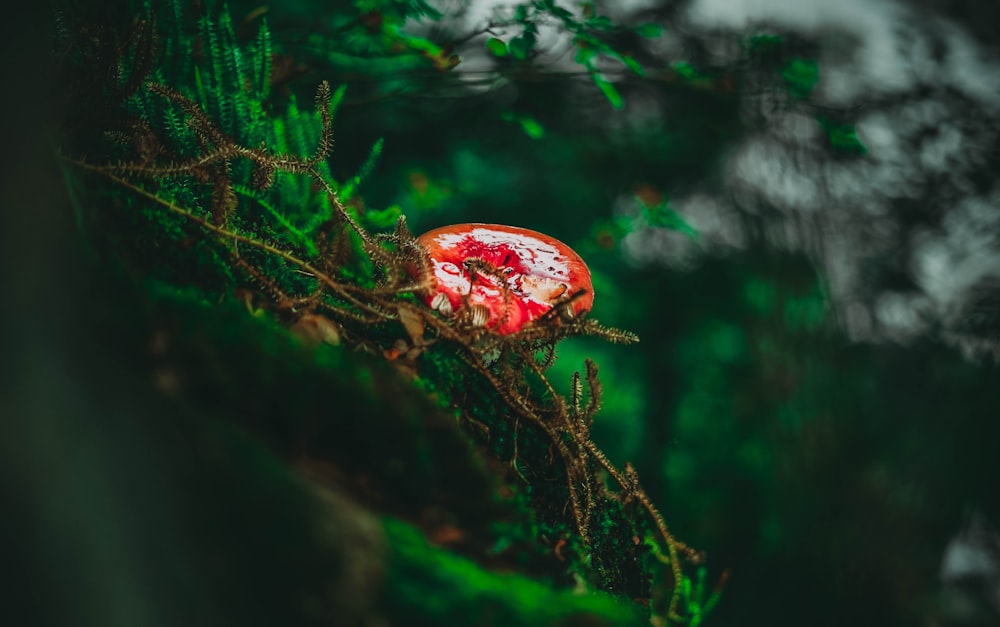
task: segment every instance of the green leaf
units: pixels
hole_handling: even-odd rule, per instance
[[[662,25],[654,23],[647,23],[637,26],[635,29],[636,34],[646,38],[657,38],[663,35],[664,29]]]
[[[381,230],[389,228],[396,224],[402,212],[401,208],[397,204],[384,209],[378,210],[368,209],[363,213],[362,218],[369,227],[377,230]]]
[[[645,218],[650,226],[657,227],[680,232],[694,240],[699,239],[699,232],[692,226],[678,213],[670,206],[668,200],[654,206],[644,207]]]
[[[628,55],[621,55],[617,57],[634,73],[638,76],[644,76],[645,71],[642,65],[632,57]]]
[[[573,14],[569,11],[555,4],[554,0],[544,0],[540,4],[540,6],[549,12],[554,16],[564,21],[573,21]]]
[[[341,200],[345,201],[353,197],[355,191],[368,176],[373,169],[381,153],[384,143],[384,138],[379,138],[373,145],[368,156],[356,175],[344,184],[340,191]]]
[[[530,55],[535,43],[533,36],[529,38],[527,34],[513,38],[507,46],[511,54],[518,60],[526,60]]]
[[[346,93],[347,84],[341,84],[331,97],[330,108],[331,115],[334,119]]]
[[[701,74],[694,66],[687,62],[678,62],[671,65],[672,69],[681,77],[690,80],[701,78]]]
[[[270,84],[272,72],[272,42],[270,32],[268,28],[266,20],[262,20],[256,39],[255,60],[254,67],[256,71],[256,80],[258,93],[256,98],[260,101],[266,100],[270,91]]]
[[[233,191],[241,196],[252,200],[283,229],[294,245],[301,247],[308,257],[312,258],[320,254],[315,242],[299,229],[294,226],[291,221],[270,202],[259,193],[245,186],[237,184],[233,186]]]
[[[830,147],[837,151],[861,156],[867,154],[868,150],[864,143],[860,139],[857,135],[855,125],[851,124],[841,123],[827,119],[821,116],[817,116],[817,120],[821,128],[825,131]]]
[[[526,116],[522,116],[520,120],[521,127],[528,136],[533,139],[542,139],[545,135],[545,130],[543,126],[533,118]]]
[[[804,99],[808,97],[820,80],[818,64],[813,60],[797,58],[793,58],[781,69],[781,75],[793,96],[800,99]]]
[[[577,49],[577,52],[575,56],[575,62],[578,64],[589,67],[592,60],[597,54],[597,50],[586,38],[577,36],[574,40],[574,43]]]
[[[586,22],[588,27],[600,30],[610,30],[613,26],[611,20],[605,16],[595,16]]]
[[[509,53],[507,45],[501,40],[495,37],[492,37],[486,41],[486,47],[489,52],[498,57],[505,57]]]
[[[621,95],[612,83],[600,74],[595,72],[592,76],[593,81],[602,92],[614,109],[620,109],[624,106],[624,101]]]
[[[436,56],[441,55],[443,51],[441,47],[435,43],[425,38],[413,36],[404,36],[400,35],[399,38],[403,41],[411,48],[425,53],[431,56]]]
[[[504,111],[501,116],[504,121],[519,124],[526,135],[532,139],[536,140],[541,139],[545,136],[546,132],[544,126],[531,116],[516,113],[509,111]]]

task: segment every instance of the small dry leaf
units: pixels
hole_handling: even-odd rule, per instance
[[[412,344],[419,347],[425,345],[424,338],[424,331],[425,329],[423,316],[416,309],[402,305],[398,309],[399,319],[410,338]]]
[[[301,316],[292,326],[290,330],[308,344],[313,345],[323,343],[338,346],[341,342],[339,326],[335,322],[324,316],[318,314],[306,313]]]

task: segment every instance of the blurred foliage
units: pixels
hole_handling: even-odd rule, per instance
[[[562,395],[586,358],[600,363],[604,405],[593,426],[593,438],[617,465],[630,459],[676,535],[709,555],[676,582],[667,555],[626,503],[607,498],[595,516],[598,539],[588,548],[572,527],[564,471],[550,461],[546,437],[498,405],[486,378],[461,375],[444,345],[417,356],[418,378],[390,366],[378,351],[353,351],[288,335],[294,312],[274,309],[275,292],[309,293],[316,281],[253,249],[239,252],[273,282],[249,279],[225,247],[199,236],[189,222],[121,185],[61,164],[78,222],[79,294],[70,365],[87,372],[86,387],[52,383],[77,392],[77,413],[61,406],[10,463],[36,477],[13,503],[9,538],[44,529],[14,554],[29,565],[28,592],[54,586],[83,623],[195,622],[392,624],[638,624],[661,615],[670,602],[687,624],[834,625],[997,625],[988,581],[961,581],[961,594],[940,576],[944,550],[973,516],[999,522],[995,364],[963,359],[936,328],[909,343],[851,340],[844,312],[873,307],[884,292],[913,293],[914,234],[944,228],[948,194],[990,189],[1000,153],[987,147],[943,176],[914,174],[906,191],[878,190],[894,248],[865,249],[880,223],[861,207],[837,204],[833,167],[858,168],[856,187],[879,156],[860,130],[865,116],[896,114],[931,94],[959,127],[990,123],[997,116],[953,89],[924,84],[851,107],[825,104],[821,36],[772,25],[727,33],[682,23],[684,3],[664,2],[630,11],[609,2],[524,2],[493,10],[485,24],[464,19],[467,8],[445,3],[363,0],[318,4],[302,0],[265,6],[241,2],[131,6],[64,2],[55,19],[59,150],[93,164],[131,161],[116,174],[126,179],[165,162],[188,163],[229,141],[308,159],[323,142],[324,114],[310,103],[326,79],[336,144],[330,159],[315,159],[318,179],[243,158],[222,159],[141,185],[202,219],[312,261],[340,245],[336,280],[369,287],[380,279],[359,237],[335,238],[336,207],[316,182],[325,180],[365,231],[387,232],[401,214],[417,232],[449,222],[499,222],[539,229],[574,245],[594,271],[595,318],[639,333],[638,346],[611,345],[593,338],[563,339],[549,377]],[[797,214],[769,195],[780,179],[752,190],[731,173],[733,154],[760,136],[797,153],[803,172],[829,195]],[[868,283],[846,303],[825,255],[837,236],[855,242]],[[399,325],[378,327],[370,338],[349,323],[337,330],[345,344],[382,346],[406,337]],[[680,200],[702,194],[734,208],[712,223]],[[72,554],[71,578],[113,609],[97,608],[51,570]],[[998,313],[986,305],[968,336],[989,343]],[[43,553],[48,538],[67,532],[59,501],[80,529]],[[779,157],[767,152],[757,162],[783,173]],[[781,125],[800,118],[808,123],[794,134]],[[43,615],[65,623],[56,603]]]

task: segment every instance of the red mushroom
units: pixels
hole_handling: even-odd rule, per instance
[[[429,250],[434,275],[430,289],[424,296],[428,305],[445,315],[466,314],[473,325],[489,328],[502,335],[513,334],[551,310],[557,303],[566,303],[563,315],[570,316],[590,310],[593,300],[593,290],[590,272],[581,257],[567,245],[549,236],[527,229],[502,225],[471,223],[442,227],[423,234],[417,240]]]

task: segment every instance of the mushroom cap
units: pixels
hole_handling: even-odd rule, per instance
[[[424,295],[427,303],[440,310],[458,313],[467,308],[476,307],[479,313],[473,316],[474,324],[482,323],[482,312],[486,312],[484,326],[504,335],[516,332],[552,309],[553,305],[581,292],[568,306],[574,315],[592,309],[593,290],[590,272],[582,258],[567,245],[547,235],[529,229],[495,224],[468,223],[441,227],[420,235],[417,240],[429,250],[434,277],[430,290]]]

